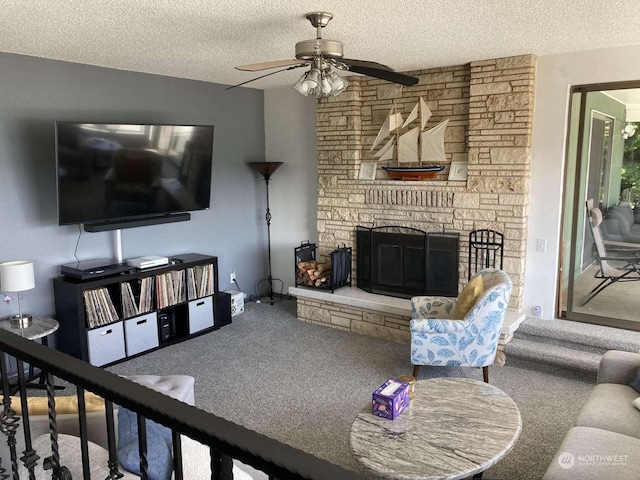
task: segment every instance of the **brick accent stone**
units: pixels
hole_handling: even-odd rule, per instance
[[[409,326],[410,316],[383,314],[379,312],[328,302],[315,301],[298,297],[297,302],[297,315],[299,320],[311,323],[320,324],[334,328],[386,339],[399,343],[410,344]],[[323,314],[318,315],[321,309]]]

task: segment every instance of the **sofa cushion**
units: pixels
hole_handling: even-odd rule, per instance
[[[636,378],[629,384],[632,388],[638,392],[640,392],[640,369],[639,369],[636,375]]]
[[[640,412],[633,407],[632,403],[639,395],[631,386],[608,383],[603,383],[596,385],[576,420],[575,425],[578,426],[598,428],[626,435],[640,439]]]
[[[565,437],[542,480],[602,480],[606,479],[625,480],[637,480],[640,469],[640,439],[617,433],[590,427],[573,427]]]

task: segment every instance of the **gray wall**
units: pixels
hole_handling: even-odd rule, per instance
[[[173,255],[188,252],[218,255],[220,264],[220,289],[230,289],[229,272],[235,269],[240,286],[250,294],[255,281],[265,275],[263,199],[264,190],[256,174],[247,167],[246,162],[263,160],[265,153],[264,104],[263,91],[241,88],[225,91],[222,85],[82,65],[9,54],[0,55],[0,261],[29,259],[35,262],[36,288],[25,293],[24,310],[37,315],[52,315],[54,311],[51,279],[59,274],[58,265],[73,262],[79,230],[76,226],[57,226],[54,144],[54,120],[100,122],[215,124],[212,199],[212,210],[193,213],[189,222],[134,228],[122,230],[124,259],[146,255]],[[79,240],[77,255],[81,260],[114,256],[113,232],[83,233]],[[0,317],[15,313],[18,307],[15,302],[9,305],[0,302]]]
[[[265,113],[266,157],[268,161],[280,161],[285,162],[273,176],[270,182],[270,200],[272,215],[272,269],[274,277],[282,280],[284,293],[288,293],[288,287],[294,285],[294,248],[306,240],[318,244],[317,222],[318,182],[316,152],[316,116],[315,99],[302,96],[290,87],[284,87],[265,91]],[[279,290],[282,285],[278,282],[274,282],[274,289]]]

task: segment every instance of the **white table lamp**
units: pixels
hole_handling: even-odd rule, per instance
[[[0,263],[0,290],[12,292],[17,292],[19,313],[8,318],[12,326],[16,328],[23,328],[31,325],[31,315],[22,313],[21,302],[21,292],[35,288],[35,283],[33,262],[29,261],[13,261],[9,262]]]

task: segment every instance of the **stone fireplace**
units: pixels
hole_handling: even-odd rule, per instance
[[[459,234],[460,244],[458,269],[461,287],[467,280],[469,232],[479,229],[491,229],[504,234],[504,269],[514,282],[509,309],[519,311],[522,305],[527,233],[527,213],[529,200],[530,156],[535,86],[535,56],[522,56],[479,61],[464,65],[409,72],[421,79],[416,86],[407,87],[365,77],[351,77],[349,89],[338,96],[323,100],[317,104],[318,210],[319,255],[326,257],[339,243],[354,247],[354,266],[358,265],[355,233],[357,225],[372,227],[396,225],[432,232]],[[359,180],[358,175],[361,162],[375,162],[370,149],[377,132],[393,104],[406,116],[421,96],[426,100],[433,114],[430,124],[450,119],[444,143],[448,164],[452,161],[468,161],[467,181],[448,181],[448,167],[434,179],[412,182],[388,180],[379,166],[376,180]],[[392,320],[386,335],[378,327],[376,335],[404,341],[408,338],[406,314]],[[305,310],[305,302],[299,300],[299,318],[315,322]],[[348,314],[334,326],[359,331],[348,320]],[[385,313],[373,322],[383,328]],[[320,309],[315,299],[308,307]],[[407,332],[397,336],[397,329]]]

